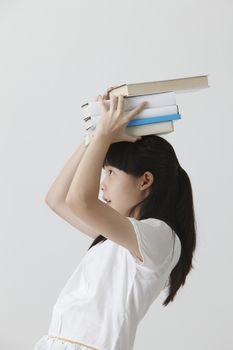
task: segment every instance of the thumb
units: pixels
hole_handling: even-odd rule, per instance
[[[132,142],[136,142],[136,141],[141,139],[143,137],[139,136],[136,136],[128,135],[125,137],[125,141]]]

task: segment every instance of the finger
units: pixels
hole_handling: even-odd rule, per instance
[[[133,117],[138,114],[145,108],[148,103],[147,101],[143,101],[143,102],[138,105],[138,106],[128,113],[127,118],[131,119]]]
[[[113,89],[115,88],[111,86],[111,88],[110,86],[104,94],[103,93],[103,98],[104,100],[108,100],[109,98],[109,92]],[[95,97],[95,101],[98,101],[98,99],[100,95],[98,95]]]
[[[110,86],[107,90],[107,91],[111,91],[113,89],[117,87],[118,86]]]
[[[120,136],[119,139],[119,141],[130,141],[134,140],[132,141],[137,140],[135,141],[142,139],[142,136],[129,135],[125,130]]]
[[[96,99],[97,102],[101,96],[102,95],[98,95]]]
[[[135,142],[141,139],[143,137],[139,136],[126,135],[125,137],[125,141],[131,142]]]
[[[117,112],[123,111],[124,107],[124,96],[123,95],[119,95],[118,97]]]
[[[107,89],[108,100],[109,99],[109,93],[114,89],[117,88],[118,86],[112,86]],[[120,85],[119,85],[120,86]]]
[[[118,100],[117,102],[117,96],[113,95],[112,95],[110,99],[111,103],[110,101],[110,113],[113,113],[116,109]]]
[[[110,99],[109,95],[110,93],[113,89],[113,87],[112,87],[108,89],[106,93],[108,101]]]
[[[100,105],[101,114],[102,113],[107,111],[107,109],[103,99],[101,95],[99,95],[98,101]]]
[[[112,87],[110,87],[106,90],[105,94],[107,94],[108,96],[109,92],[114,88]]]

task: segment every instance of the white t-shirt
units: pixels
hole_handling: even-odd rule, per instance
[[[133,350],[137,327],[150,306],[159,294],[166,286],[170,273],[177,263],[181,252],[181,243],[175,232],[163,221],[153,218],[138,220],[131,217],[127,217],[134,227],[143,261],[133,256],[129,250],[108,239],[99,243],[88,250],[60,293],[53,308],[51,321],[49,326],[48,335],[61,337],[73,340],[100,350]]]

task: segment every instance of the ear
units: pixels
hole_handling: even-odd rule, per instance
[[[153,184],[154,180],[154,176],[151,172],[147,171],[142,175],[142,177],[140,183],[141,189],[145,189],[149,187]]]

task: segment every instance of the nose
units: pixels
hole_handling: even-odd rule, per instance
[[[102,192],[105,188],[103,182],[104,181],[101,181],[100,186],[100,190],[102,190]]]
[[[100,190],[105,191],[106,190],[106,186],[107,178],[105,173],[104,176],[100,182],[100,188],[99,186]]]

